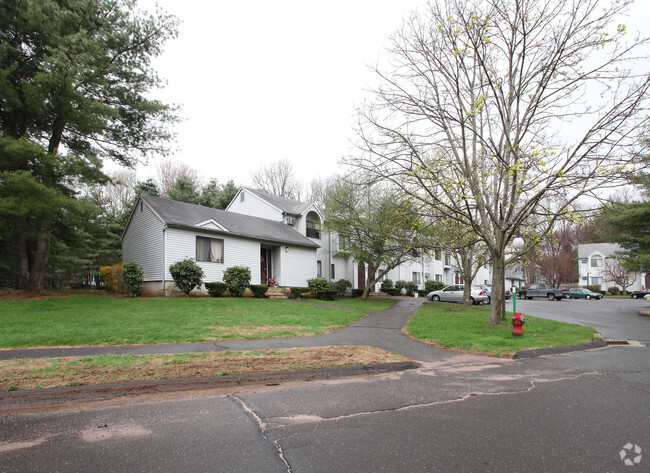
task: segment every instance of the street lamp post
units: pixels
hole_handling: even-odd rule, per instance
[[[506,305],[505,301],[506,285],[506,269],[504,264],[503,284],[502,305],[502,310],[501,319],[502,321],[506,320]],[[516,250],[520,249],[524,245],[524,241],[521,237],[517,237],[512,240],[511,247]],[[512,298],[513,296],[513,304],[516,304],[515,299],[516,295],[513,291]]]

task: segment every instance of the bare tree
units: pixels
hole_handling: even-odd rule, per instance
[[[613,22],[632,2],[627,0],[604,4],[595,0],[442,0],[430,4],[425,15],[414,15],[393,38],[390,66],[375,68],[383,84],[375,91],[376,99],[360,110],[359,129],[361,155],[349,160],[352,165],[379,178],[391,181],[422,206],[469,227],[486,244],[493,267],[493,292],[488,323],[499,324],[505,267],[530,249],[529,245],[515,252],[507,248],[526,222],[543,234],[550,230],[557,219],[567,215],[578,198],[586,195],[599,197],[599,189],[624,183],[638,157],[625,151],[645,122],[645,96],[650,85],[644,48],[648,39],[633,38]]]
[[[610,281],[615,283],[622,288],[623,293],[627,294],[627,288],[635,282],[637,275],[637,273],[628,269],[623,266],[620,256],[606,257],[603,266],[602,271],[605,281]]]
[[[278,161],[265,164],[261,164],[257,170],[253,172],[251,177],[253,185],[260,190],[279,196],[296,200],[300,200],[303,196],[303,184],[295,177],[292,163],[287,159],[283,159]]]
[[[201,178],[198,172],[186,163],[171,160],[167,158],[163,158],[156,166],[157,182],[160,194],[165,197],[169,197],[169,191],[176,183],[179,177],[183,177],[192,183],[197,188],[201,188]]]
[[[136,180],[136,174],[134,170],[130,169],[123,169],[110,173],[106,173],[110,180],[105,184],[97,184],[92,186],[88,186],[82,189],[82,193],[86,195],[100,208],[107,214],[113,216],[118,216],[127,210],[132,204],[135,196]]]

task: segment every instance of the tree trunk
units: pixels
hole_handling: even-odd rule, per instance
[[[493,255],[493,263],[492,284],[490,308],[488,323],[491,325],[499,325],[501,321],[503,299],[504,297],[504,287],[505,265],[503,256]]]
[[[32,268],[31,269],[29,290],[32,292],[37,292],[45,289],[45,270],[49,256],[51,236],[51,230],[49,222],[40,225],[38,229],[36,249],[33,256]]]
[[[18,248],[19,270],[19,289],[28,289],[30,285],[30,280],[29,261],[27,247],[27,242],[25,236],[21,233],[18,238]]]

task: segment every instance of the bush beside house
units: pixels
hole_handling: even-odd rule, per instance
[[[192,258],[187,258],[169,266],[169,270],[176,286],[184,293],[186,297],[189,297],[191,291],[197,287],[201,286],[204,275],[203,271]]]
[[[239,266],[232,266],[234,267],[227,268],[223,276],[223,282],[226,284],[229,291],[233,296],[242,297],[247,287],[249,287],[251,278],[251,271],[249,267]]]

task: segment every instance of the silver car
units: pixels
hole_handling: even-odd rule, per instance
[[[463,301],[464,285],[450,285],[441,290],[430,292],[427,296],[428,301],[440,302],[457,302],[461,303]],[[471,304],[479,304],[489,300],[489,297],[486,292],[479,286],[472,286],[471,291]]]

